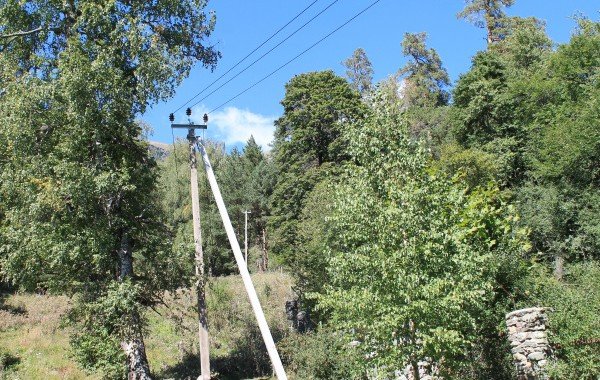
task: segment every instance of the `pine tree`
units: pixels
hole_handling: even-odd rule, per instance
[[[273,228],[274,249],[284,260],[295,252],[297,241],[297,221],[302,209],[307,195],[324,174],[323,167],[341,164],[347,157],[347,142],[343,137],[342,131],[348,124],[361,118],[364,109],[358,93],[352,90],[345,79],[336,76],[332,71],[324,71],[301,74],[291,79],[286,85],[286,94],[281,103],[284,107],[284,115],[276,121],[275,139],[273,151],[277,182],[271,198],[272,216],[270,224]]]
[[[399,75],[404,77],[403,101],[408,106],[430,107],[446,105],[449,98],[449,94],[446,88],[450,83],[447,71],[443,66],[440,58],[435,50],[426,46],[426,42],[427,34],[423,33],[406,33],[402,42],[403,54],[409,58],[409,62],[399,71]]]
[[[487,32],[487,43],[489,45],[502,39],[502,32],[506,18],[503,8],[513,5],[516,0],[466,0],[467,4],[463,10],[458,13],[458,17],[465,18],[480,28],[485,28]]]
[[[353,55],[343,62],[343,64],[346,68],[346,75],[350,82],[351,87],[358,92],[364,97],[372,90],[373,70],[372,65],[363,48],[359,48],[354,51]]]

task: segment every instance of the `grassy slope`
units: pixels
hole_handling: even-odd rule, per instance
[[[10,366],[3,370],[0,362],[0,379],[94,379],[100,376],[85,374],[69,356],[68,331],[60,327],[61,317],[68,309],[69,301],[66,297],[20,294],[7,296],[0,305],[0,357],[4,351],[6,360]],[[214,279],[208,286],[208,302],[211,339],[211,364],[213,371],[223,379],[251,378],[270,375],[269,362],[242,283],[238,276]],[[148,355],[153,371],[157,378],[184,378],[199,374],[196,317],[194,301],[196,297],[188,291],[181,291],[176,294],[166,294],[166,305],[161,305],[148,313],[149,323],[146,341]],[[278,273],[253,274],[253,280],[275,339],[282,337],[288,330],[284,309],[285,299],[291,296],[291,280],[287,275]]]

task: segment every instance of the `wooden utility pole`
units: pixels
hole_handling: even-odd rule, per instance
[[[189,153],[190,159],[192,205],[194,230],[196,271],[197,281],[196,285],[198,297],[199,326],[201,373],[200,380],[210,380],[210,367],[208,345],[208,327],[206,315],[206,306],[204,288],[204,269],[201,239],[197,173],[196,147],[198,148],[202,156],[208,181],[212,191],[231,246],[245,287],[275,373],[278,380],[288,380],[267,323],[255,289],[241,251],[237,238],[230,220],[205,148],[195,135],[195,129],[207,129],[208,114],[204,114],[204,125],[195,125],[190,121],[188,125],[178,124],[171,124],[171,128],[188,128]],[[170,113],[169,120],[174,122],[174,115]],[[186,114],[191,116],[191,111],[188,107]]]
[[[248,214],[252,213],[251,212],[247,210],[245,212],[244,210],[245,218],[245,258],[246,266],[248,266],[248,238],[247,234],[248,220]]]
[[[191,174],[190,178],[192,203],[193,223],[193,229],[195,248],[195,268],[196,282],[197,302],[199,329],[199,342],[201,373],[200,380],[210,380],[210,365],[208,327],[205,292],[205,276],[202,245],[200,221],[199,193],[198,188],[197,165],[195,146],[196,139],[194,129],[189,129],[188,135],[190,156],[190,166]]]
[[[188,133],[187,138],[189,142],[190,182],[191,195],[192,201],[193,227],[193,231],[195,250],[195,272],[196,280],[195,285],[197,297],[198,324],[199,330],[199,344],[201,371],[201,376],[197,379],[202,380],[210,380],[210,364],[209,347],[208,324],[205,291],[205,275],[202,244],[200,216],[198,181],[197,168],[195,128],[206,129],[206,125],[195,125],[190,121],[188,125],[172,124],[171,128],[188,128]],[[191,111],[188,107],[186,114],[191,117]],[[171,115],[169,120],[173,121],[173,116]]]

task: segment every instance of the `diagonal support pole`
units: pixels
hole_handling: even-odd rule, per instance
[[[273,367],[278,380],[288,380],[266,320],[256,292],[254,287],[238,242],[228,214],[206,151],[203,145],[199,142],[197,142],[198,149],[202,156],[209,183],[212,191],[230,243],[245,287],[247,292],[266,347]]]

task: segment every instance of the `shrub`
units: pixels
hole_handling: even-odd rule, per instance
[[[293,378],[302,379],[365,379],[366,375],[362,369],[359,350],[348,344],[348,339],[341,332],[326,328],[321,328],[305,334],[291,334],[281,341],[279,346],[288,371],[294,374]]]
[[[544,268],[539,268],[530,276],[530,290],[536,303],[551,309],[549,316],[549,340],[553,350],[553,359],[549,367],[549,376],[556,379],[597,379],[600,375],[600,306],[600,264],[596,262],[585,262],[566,267],[566,274],[563,281],[558,281]]]

